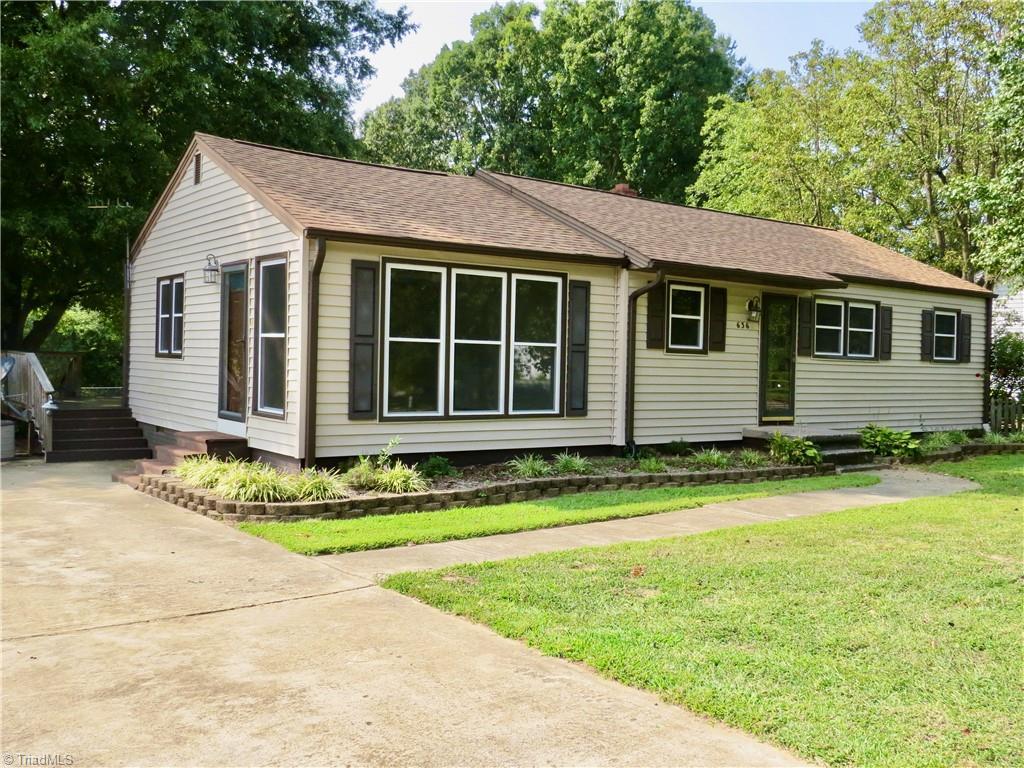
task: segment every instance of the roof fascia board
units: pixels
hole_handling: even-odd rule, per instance
[[[722,280],[757,285],[767,285],[775,287],[806,289],[832,288],[837,289],[847,288],[848,283],[841,279],[811,278],[775,274],[722,267],[682,264],[671,262],[657,261],[653,263],[668,275]]]
[[[982,299],[995,296],[994,292],[977,285],[974,289],[966,287],[962,288],[950,286],[938,286],[894,279],[865,277],[861,276],[840,274],[836,273],[836,277],[840,277],[850,283],[860,283],[923,291],[924,292],[964,295]]]
[[[502,181],[490,173],[482,169],[476,169],[472,175],[493,187],[532,207],[536,210],[588,237],[606,248],[619,253],[634,267],[643,268],[649,267],[652,262],[649,257],[617,240],[521,190]]]
[[[362,244],[470,254],[587,264],[621,268],[626,267],[626,258],[601,257],[590,255],[539,251],[472,244],[465,244],[406,237],[369,234],[336,230],[310,228],[305,231],[308,238],[324,238],[333,242]]]

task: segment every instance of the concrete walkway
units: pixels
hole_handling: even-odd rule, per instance
[[[460,563],[476,563],[586,546],[598,546],[699,533],[721,528],[819,514],[853,508],[898,502],[919,497],[945,495],[978,487],[969,481],[953,477],[911,470],[885,470],[873,473],[882,480],[874,486],[810,492],[712,504],[698,508],[647,516],[440,543],[325,556],[321,558],[342,571],[375,580],[396,572],[441,568]]]
[[[500,765],[505,764],[767,766],[800,764],[793,756],[738,732],[601,677],[583,667],[550,658],[482,628],[373,585],[379,564],[341,558],[304,558],[236,530],[109,482],[111,463],[48,465],[20,463],[3,467],[2,515],[3,637],[2,751],[18,756],[70,755],[76,765]],[[562,536],[560,547],[681,532],[646,518],[599,528],[607,538],[619,524],[619,538],[595,540],[594,525],[520,535],[512,554],[555,548],[555,538],[529,543],[537,534]],[[893,476],[886,497],[871,488],[850,505],[958,489],[930,475],[927,487]],[[501,556],[498,543],[460,542],[465,561]],[[721,512],[719,525],[767,519],[764,506]],[[393,554],[385,570],[416,566],[410,558],[434,551],[430,546]],[[687,516],[694,523],[711,515],[708,508],[661,517]]]

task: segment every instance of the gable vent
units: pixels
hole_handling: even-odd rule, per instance
[[[201,180],[202,158],[200,153],[196,153],[194,157],[194,184],[198,185]]]

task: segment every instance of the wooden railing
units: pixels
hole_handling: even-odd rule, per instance
[[[36,354],[48,375],[57,397],[61,399],[78,399],[81,395],[83,354],[79,352],[62,352],[40,351]]]
[[[1002,432],[1024,431],[1024,404],[1012,399],[993,396],[990,402],[990,426],[993,431]]]
[[[1,356],[14,358],[14,365],[3,381],[3,399],[13,417],[26,421],[35,428],[45,453],[52,450],[52,421],[49,410],[57,405],[53,401],[54,389],[36,353],[16,351],[3,351]]]

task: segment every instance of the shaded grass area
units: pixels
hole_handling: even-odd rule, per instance
[[[366,517],[346,520],[313,520],[290,522],[244,523],[239,526],[247,532],[275,542],[292,551],[304,554],[336,553],[451,540],[644,515],[703,506],[712,503],[788,493],[870,485],[878,482],[876,475],[848,474],[746,484],[581,493],[547,499],[490,506]]]
[[[504,636],[520,639],[550,655],[583,661],[603,674],[744,729],[812,759],[834,765],[1019,765],[1024,763],[1024,716],[1021,701],[1021,640],[1024,624],[1022,545],[1024,538],[1024,456],[983,457],[933,468],[981,482],[982,490],[656,541],[585,549],[390,577],[384,585],[440,608],[486,624]]]

